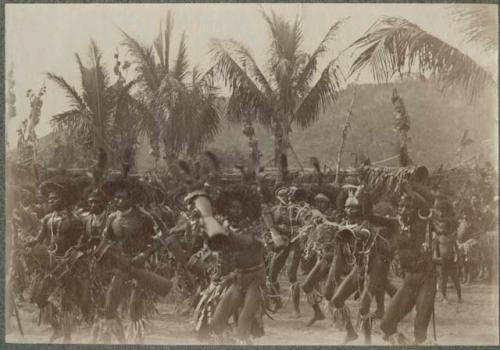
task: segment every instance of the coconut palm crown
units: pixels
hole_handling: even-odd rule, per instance
[[[261,12],[270,34],[270,48],[265,69],[260,68],[248,48],[234,40],[212,39],[211,50],[215,64],[213,71],[230,89],[231,94],[226,109],[226,113],[230,120],[240,122],[249,116],[273,133],[275,148],[275,164],[280,167],[290,145],[288,136],[293,125],[305,128],[318,119],[321,110],[331,103],[336,101],[343,81],[343,76],[337,59],[330,60],[317,78],[318,62],[328,51],[328,45],[336,36],[342,21],[333,24],[312,54],[302,51],[303,38],[301,21],[298,17],[293,21],[288,21],[273,12],[269,13]]]
[[[112,84],[109,75],[102,62],[102,53],[95,42],[91,41],[89,48],[88,63],[84,63],[79,54],[75,54],[76,60],[79,67],[81,80],[81,88],[80,92],[61,76],[54,73],[46,73],[47,78],[64,91],[71,108],[52,117],[51,122],[57,131],[67,133],[69,137],[81,144],[86,155],[92,160],[92,153],[100,148],[105,149],[112,161],[119,158],[120,151],[123,147],[135,145],[137,135],[136,121],[141,119],[141,113],[138,108],[139,104],[129,93],[135,81],[125,84],[121,79]]]
[[[166,17],[166,21],[161,23],[159,33],[152,45],[144,45],[127,33],[122,31],[123,43],[132,59],[139,83],[137,97],[149,110],[149,118],[143,118],[140,128],[142,132],[149,137],[152,154],[157,160],[160,154],[160,143],[162,143],[168,159],[171,156],[176,157],[183,152],[191,155],[199,151],[202,146],[212,139],[217,134],[219,125],[219,114],[217,106],[217,90],[213,84],[210,74],[203,73],[196,67],[190,70],[187,53],[185,33],[181,35],[179,46],[176,57],[172,60],[171,47],[173,28],[173,19],[172,14],[169,10]]]

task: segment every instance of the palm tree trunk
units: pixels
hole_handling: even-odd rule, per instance
[[[274,164],[276,168],[279,168],[280,164],[281,147],[280,146],[280,138],[281,136],[277,133],[275,131],[274,136]]]
[[[261,154],[258,145],[258,141],[255,135],[255,131],[252,124],[252,120],[249,118],[246,119],[243,129],[243,134],[248,137],[249,153],[249,174],[257,174],[258,170],[260,166],[260,160]]]
[[[278,176],[278,181],[281,183],[286,181],[286,175],[288,171],[287,164],[287,160],[289,140],[289,124],[284,116],[280,118],[280,122],[276,125],[274,138],[275,144],[275,166],[279,169]],[[282,161],[284,157],[286,159],[286,163]]]
[[[283,178],[282,179],[283,175],[281,163],[282,146],[283,140],[283,131],[282,126],[280,121],[277,121],[275,125],[274,126],[274,136],[273,134],[274,142],[274,164],[275,166],[278,170],[278,182],[282,182]]]
[[[163,137],[163,144],[165,155],[164,159],[167,166],[168,171],[169,170],[173,167],[172,166],[176,160],[177,157],[173,151],[173,146],[172,142],[167,139],[168,138]]]

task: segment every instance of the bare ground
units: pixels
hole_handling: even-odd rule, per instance
[[[498,300],[498,285],[474,284],[470,286],[463,286],[463,304],[457,304],[455,291],[451,287],[448,292],[450,304],[442,304],[440,294],[436,299],[436,329],[438,345],[499,345]],[[265,336],[254,341],[255,345],[342,345],[344,333],[336,330],[333,326],[329,318],[310,327],[305,326],[313,312],[302,295],[301,305],[302,317],[298,319],[293,317],[291,301],[286,302],[285,307],[273,316],[274,320],[265,317]],[[175,314],[173,305],[165,304],[159,304],[160,313],[153,322],[154,327],[146,339],[146,344],[203,344],[195,340],[192,331],[193,326],[189,317],[181,317]],[[21,317],[26,337],[22,338],[16,328],[6,336],[6,341],[10,343],[46,343],[50,335],[50,330],[44,327],[38,327],[35,322],[37,311],[33,305],[25,304],[21,306]],[[412,337],[414,310],[403,321],[400,325],[400,330],[408,337]],[[73,339],[74,343],[87,343],[91,341],[89,329],[78,329]],[[378,325],[374,325],[373,345],[384,345]],[[357,306],[355,301],[348,301],[352,315],[356,315]],[[351,345],[363,345],[362,336]],[[433,339],[432,321],[429,327],[429,338]]]

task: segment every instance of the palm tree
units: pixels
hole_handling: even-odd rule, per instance
[[[479,96],[487,89],[496,87],[496,82],[489,72],[470,57],[459,50],[407,20],[402,18],[389,17],[380,19],[360,38],[351,45],[355,50],[361,50],[351,67],[351,74],[358,73],[368,65],[371,69],[374,78],[378,83],[387,82],[396,75],[403,77],[407,74],[410,78],[412,69],[416,69],[421,77],[429,76],[436,80],[441,87],[443,92],[452,87],[461,87],[470,101],[477,101]],[[466,40],[481,44],[485,52],[496,53],[497,43],[497,25],[496,14],[487,6],[454,6],[454,15],[456,20],[462,23],[462,29]],[[409,119],[402,100],[395,91],[392,100],[395,106],[396,126],[399,133],[400,166],[408,166],[410,161],[407,149],[407,142],[409,126]]]
[[[312,54],[308,54],[301,49],[303,38],[300,19],[290,22],[278,16],[273,12],[269,15],[262,11],[271,38],[269,55],[266,70],[260,68],[247,47],[237,41],[213,39],[211,43],[211,50],[215,63],[213,71],[230,88],[231,92],[226,111],[229,119],[235,122],[242,122],[249,116],[272,132],[274,139],[274,159],[283,178],[285,169],[287,152],[290,146],[289,134],[293,125],[306,128],[318,119],[320,111],[328,104],[336,101],[341,87],[342,74],[336,59],[330,60],[313,85],[313,80],[318,69],[318,60],[328,52],[328,43],[334,39],[342,21],[337,22],[331,26],[325,36]]]
[[[351,75],[369,66],[374,77],[377,82],[386,82],[398,73],[401,77],[415,69],[421,74],[434,77],[444,90],[457,86],[463,88],[469,99],[476,100],[486,88],[496,87],[496,81],[489,72],[470,57],[444,41],[422,29],[414,23],[402,18],[389,17],[381,19],[372,25],[366,33],[352,44],[353,48],[361,51],[353,63],[351,69]],[[496,17],[496,11],[491,11],[491,6],[466,6],[454,7],[455,19],[464,25],[462,29],[466,40],[477,43],[482,45],[484,51],[496,54],[498,27]]]
[[[165,23],[160,23],[160,30],[158,35],[151,46],[144,45],[122,30],[124,39],[123,44],[127,49],[133,60],[139,83],[139,90],[137,94],[137,99],[148,108],[151,118],[144,118],[140,127],[142,132],[148,135],[153,155],[157,160],[160,155],[160,142],[162,142],[167,158],[176,157],[183,152],[192,155],[199,151],[202,146],[212,139],[218,133],[219,119],[219,113],[216,105],[217,99],[217,92],[209,73],[202,74],[195,66],[190,72],[187,58],[185,33],[181,36],[176,58],[171,60],[170,50],[173,28],[172,12],[168,11]]]
[[[71,109],[53,116],[51,122],[57,131],[62,131],[68,133],[70,137],[78,143],[83,144],[88,157],[92,158],[91,153],[101,148],[107,151],[110,160],[117,160],[123,148],[131,146],[136,143],[137,131],[135,120],[141,117],[141,113],[138,102],[133,99],[129,92],[135,82],[125,83],[120,79],[112,85],[108,74],[102,63],[102,54],[95,42],[91,41],[89,49],[89,65],[85,65],[79,55],[75,54],[76,60],[80,70],[81,82],[81,89],[80,93],[61,76],[54,73],[46,73],[46,76],[64,91],[69,102]]]

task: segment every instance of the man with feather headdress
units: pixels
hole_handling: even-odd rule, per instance
[[[215,154],[209,151],[205,151],[200,156],[197,162],[192,163],[182,160],[172,163],[171,173],[177,181],[172,186],[172,202],[176,210],[175,225],[167,230],[162,236],[162,241],[170,253],[174,256],[184,299],[183,304],[179,309],[181,315],[187,315],[192,312],[199,296],[199,289],[204,288],[206,268],[200,269],[193,265],[203,264],[200,260],[206,259],[210,260],[212,254],[207,254],[203,247],[204,238],[203,233],[203,228],[198,219],[198,215],[191,199],[183,198],[194,190],[201,190],[211,197],[216,196],[219,190],[219,176],[220,164]],[[202,333],[200,325],[196,330]]]
[[[131,149],[124,154],[123,171],[119,178],[107,180],[102,187],[103,192],[108,196],[114,198],[115,204],[117,210],[109,215],[106,222],[101,247],[108,246],[128,261],[135,267],[143,267],[149,256],[156,248],[154,222],[151,216],[146,213],[137,206],[140,201],[143,190],[139,182],[128,177],[132,160]],[[107,325],[121,343],[125,342],[125,335],[118,314],[118,310],[120,303],[126,295],[123,288],[131,289],[129,312],[131,323],[128,334],[134,341],[143,342],[146,323],[146,305],[149,300],[147,291],[140,286],[137,281],[118,270],[114,275],[107,290],[104,311]]]
[[[443,298],[443,302],[448,302],[447,295],[447,287],[448,279],[450,276],[456,290],[459,304],[462,302],[462,296],[459,278],[458,261],[457,227],[457,223],[451,201],[446,198],[438,197],[435,202],[433,210],[432,226],[435,237],[436,249],[439,253],[439,262],[441,268],[440,279],[440,287]]]
[[[308,273],[305,280],[302,284],[302,288],[307,297],[307,301],[311,306],[313,310],[313,316],[307,324],[308,327],[316,322],[326,318],[320,307],[320,302],[323,297],[319,284],[322,281],[326,279],[332,262],[334,250],[334,241],[335,235],[338,230],[338,224],[334,222],[336,220],[331,209],[331,199],[325,194],[320,192],[313,196],[313,208],[306,224],[313,228],[306,238],[307,240],[304,251],[304,255],[314,258],[315,264]],[[325,292],[333,288],[332,281],[327,281],[325,288]]]
[[[88,280],[85,268],[82,262],[83,253],[79,251],[83,235],[83,228],[81,222],[70,209],[77,199],[77,188],[70,178],[62,176],[57,176],[44,182],[40,186],[40,192],[48,201],[51,212],[42,219],[40,230],[37,236],[26,245],[32,248],[31,253],[41,264],[45,272],[35,284],[33,290],[32,301],[41,308],[41,314],[49,315],[49,319],[54,331],[51,337],[50,342],[64,335],[64,341],[70,343],[74,313],[74,301],[76,300],[84,316],[88,316],[89,291],[84,282]],[[60,305],[60,310],[50,299],[60,283],[62,292],[61,299],[54,302]]]
[[[223,333],[231,316],[237,314],[236,336],[241,344],[248,344],[250,336],[263,336],[263,331],[262,315],[264,311],[265,286],[266,276],[264,258],[264,245],[259,231],[258,233],[252,223],[260,217],[260,205],[259,198],[250,194],[243,188],[225,188],[220,194],[215,202],[215,207],[223,219],[223,225],[228,235],[228,242],[221,250],[222,255],[229,256],[233,263],[234,268],[229,279],[229,289],[225,292],[215,310],[209,324],[212,330],[217,334]]]
[[[414,327],[415,344],[422,344],[427,338],[427,329],[434,312],[434,303],[436,291],[436,276],[434,262],[437,251],[433,244],[431,224],[432,211],[430,210],[434,201],[434,195],[423,185],[415,183],[411,185],[407,181],[403,185],[403,192],[399,201],[397,221],[399,225],[399,232],[395,240],[396,248],[401,266],[404,272],[404,280],[402,285],[391,300],[381,321],[380,327],[384,334],[384,338],[392,344],[401,345],[408,344],[407,338],[397,330],[397,325],[415,306],[416,312]]]
[[[84,242],[87,248],[95,249],[102,239],[105,226],[108,215],[108,208],[107,206],[109,198],[102,189],[102,185],[104,180],[107,163],[107,155],[103,149],[99,149],[98,154],[97,162],[92,172],[88,174],[92,181],[85,191],[85,198],[87,202],[88,210],[80,215],[84,227],[85,233]]]
[[[345,328],[346,332],[345,343],[355,340],[358,336],[351,322],[350,313],[344,301],[357,291],[359,298],[359,324],[364,334],[366,344],[371,343],[372,320],[374,315],[370,313],[371,302],[374,298],[379,310],[388,284],[387,277],[392,256],[392,250],[389,240],[395,227],[383,221],[378,223],[372,213],[372,205],[369,194],[363,186],[345,185],[348,194],[345,203],[346,220],[342,223],[335,237],[335,258],[342,257],[343,263],[353,266],[348,275],[340,284],[330,302],[334,308],[333,315]],[[334,264],[339,263],[338,259],[334,259]]]
[[[88,212],[81,215],[85,233],[84,242],[87,248],[96,248],[103,237],[104,228],[109,214],[107,206],[108,199],[106,194],[100,189],[96,188],[91,191],[87,198],[88,208]]]
[[[276,311],[282,306],[281,299],[280,285],[278,281],[279,274],[284,267],[289,256],[291,256],[291,262],[288,268],[288,278],[291,285],[291,295],[294,307],[294,312],[296,317],[300,317],[300,286],[297,279],[298,269],[302,255],[301,242],[299,238],[299,231],[302,224],[298,218],[298,213],[301,209],[306,199],[307,193],[303,189],[293,186],[289,187],[279,187],[274,193],[280,202],[271,208],[269,213],[264,213],[267,218],[276,248],[271,259],[269,270],[269,278],[270,286]]]

